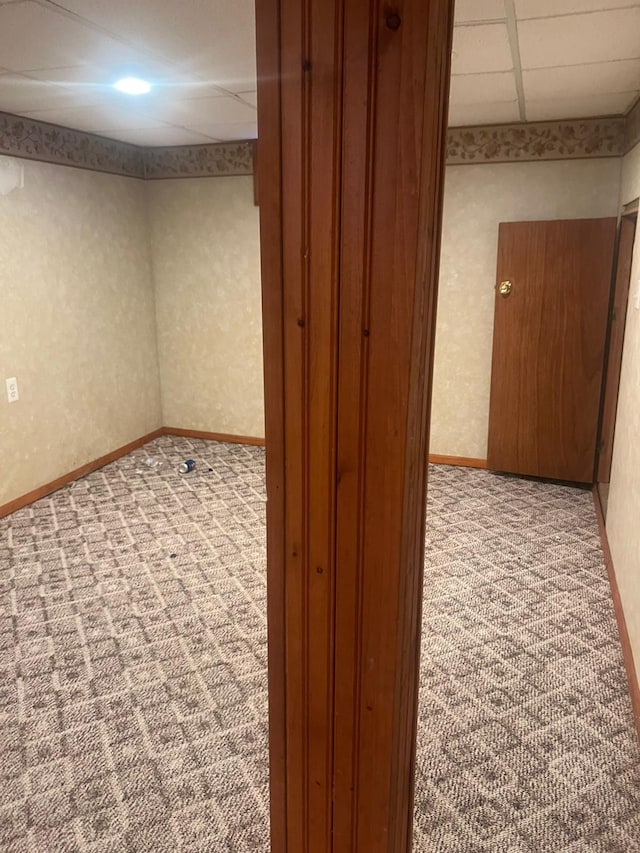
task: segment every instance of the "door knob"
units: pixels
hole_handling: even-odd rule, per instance
[[[499,293],[504,297],[508,297],[512,290],[512,282],[509,280],[505,280],[500,283],[499,288]]]

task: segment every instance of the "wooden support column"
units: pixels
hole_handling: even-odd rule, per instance
[[[266,408],[269,663],[272,853],[408,853],[411,843],[429,406],[439,248],[453,0],[257,0],[259,107],[259,152]]]

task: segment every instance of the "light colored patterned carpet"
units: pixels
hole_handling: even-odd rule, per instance
[[[423,624],[415,824],[416,850],[442,853],[627,853],[640,850],[640,750],[635,733],[623,662],[591,494],[585,490],[463,469],[432,467],[429,486],[427,565]]]
[[[245,853],[268,850],[264,505],[264,455],[261,449],[166,437],[0,522],[0,850],[7,853],[187,853]],[[458,469],[431,470],[428,563],[421,683],[415,850],[426,853],[561,853],[640,850],[640,750],[635,739],[621,656],[590,496],[582,491]],[[199,463],[193,475],[177,476],[177,464],[190,455]],[[148,454],[165,463],[157,470],[143,466]]]
[[[241,853],[268,848],[266,637],[263,450],[253,448],[164,438],[0,522],[2,611],[0,617],[0,849],[5,853],[60,853],[69,851],[157,853]],[[182,478],[175,472],[180,462],[191,455],[198,461],[196,471]],[[142,462],[148,454],[164,462],[160,469],[147,469]]]

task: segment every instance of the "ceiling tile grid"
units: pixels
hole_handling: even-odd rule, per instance
[[[257,132],[254,11],[253,0],[184,0],[160,3],[156,0],[56,0],[0,0],[0,110],[145,146],[202,144],[233,138],[256,138]],[[152,83],[150,94],[133,97],[114,90],[112,84],[125,75],[139,77]]]
[[[50,0],[0,0],[0,110],[145,146],[186,145],[257,137],[254,0]],[[450,126],[464,126],[627,114],[640,95],[640,0],[457,0],[452,60]],[[138,76],[152,83],[151,93],[133,98],[113,90],[113,83],[122,76]]]
[[[453,126],[625,115],[640,96],[640,0],[457,0],[452,62],[452,79],[449,124]]]

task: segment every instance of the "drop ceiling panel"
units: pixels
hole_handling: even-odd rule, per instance
[[[210,115],[213,110],[211,103],[222,98],[209,98],[186,100],[174,99],[162,93],[153,92],[147,97],[127,101],[120,107],[130,112],[134,111],[161,122],[182,127],[190,127],[192,122]]]
[[[638,6],[637,0],[515,0],[515,8],[518,19],[536,18],[576,14],[611,9]]]
[[[137,145],[148,147],[183,145],[209,144],[220,140],[182,128],[164,124],[162,127],[141,129],[124,130],[118,131],[118,139]]]
[[[25,72],[25,77],[34,93],[39,90],[42,96],[46,98],[46,93],[53,83],[63,91],[70,102],[69,106],[81,107],[95,105],[117,107],[128,110],[141,108],[143,101],[115,90],[112,84],[122,75],[113,73],[113,69],[98,68],[88,65]],[[144,103],[155,103],[162,95],[163,101],[167,105],[179,101],[185,93],[192,94],[198,90],[191,83],[159,82],[160,79],[167,79],[166,75],[161,78],[156,76],[148,75],[153,84],[152,93],[144,99]],[[10,110],[16,112],[27,112],[31,108],[37,108],[26,101],[22,104],[16,98]],[[0,76],[0,105],[7,103],[9,93],[2,76]],[[59,105],[53,103],[50,108]],[[160,120],[169,120],[161,116]],[[45,103],[41,108],[47,108]]]
[[[466,104],[517,101],[516,81],[512,72],[480,74],[470,75],[456,75],[451,78],[451,102],[455,104]]]
[[[475,21],[480,21],[499,20],[505,18],[505,11],[504,0],[457,0],[455,7],[455,19],[456,23]]]
[[[212,82],[216,82],[232,91],[256,89],[255,57],[254,0],[189,0],[189,2],[160,2],[153,0],[59,0],[61,6],[149,51]]]
[[[175,100],[187,99],[185,100],[215,97],[229,94],[229,91],[211,82],[196,77],[193,74],[183,81],[174,76],[154,85],[154,90],[162,95]]]
[[[518,24],[518,29],[522,67],[526,69],[542,67],[559,66],[636,58],[640,57],[640,5],[633,8],[579,15],[523,21]]]
[[[93,65],[76,65],[24,71],[24,75],[36,81],[53,82],[70,88],[81,87],[95,87],[110,86],[116,78],[112,69],[99,68]]]
[[[197,144],[205,141],[250,138],[257,134],[254,11],[253,0],[0,0],[0,109],[145,145]],[[450,117],[455,126],[485,123],[518,122],[523,115],[534,120],[601,114],[620,114],[640,91],[640,0],[514,0],[518,21],[516,27],[512,4],[501,0],[457,0]],[[152,93],[134,99],[113,90],[112,85],[119,77],[134,75],[151,81]],[[523,61],[523,89],[517,64],[520,53]]]
[[[527,118],[532,121],[552,119],[568,119],[621,114],[627,111],[635,99],[636,94],[623,93],[621,94],[593,95],[581,98],[575,98],[567,99],[561,98],[545,100],[531,100],[527,102]]]
[[[143,74],[141,75],[152,84],[151,92],[147,95],[135,98],[115,90],[112,85],[122,74],[114,74],[112,70],[90,66],[78,66],[69,68],[62,68],[25,72],[26,76],[42,83],[49,81],[54,82],[75,94],[79,105],[90,104],[106,104],[127,109],[138,109],[161,120],[173,122],[176,115],[181,118],[183,112],[182,105],[201,99],[216,97],[228,97],[228,92],[204,81],[189,76],[169,73]],[[0,104],[2,101],[2,79],[0,75]]]
[[[233,141],[245,139],[256,139],[258,134],[257,121],[245,123],[222,124],[208,123],[204,122],[199,125],[201,132],[211,136],[221,141]]]
[[[462,105],[451,104],[449,114],[449,124],[453,127],[460,127],[472,125],[517,122],[519,118],[519,110],[517,101],[510,103],[494,103]]]
[[[36,69],[95,63],[102,57],[109,57],[110,65],[129,64],[140,59],[134,50],[121,42],[34,2],[20,2],[2,5],[0,9],[0,51],[3,66],[18,72]]]
[[[26,77],[9,72],[0,74],[0,109],[6,112],[21,113],[31,110],[46,109],[61,109],[80,106],[91,106],[96,100],[88,93],[78,101],[77,93],[68,90],[52,83],[44,83],[30,79]]]
[[[257,91],[252,92],[241,92],[237,95],[244,101],[248,103],[257,108]]]
[[[191,99],[166,105],[159,101],[154,104],[146,102],[139,106],[141,113],[157,120],[164,120],[173,125],[191,129],[196,132],[219,140],[255,138],[257,133],[257,113],[254,107],[230,96]],[[241,132],[249,135],[233,136]]]
[[[108,135],[112,131],[162,127],[163,123],[137,112],[110,107],[87,107],[89,108],[62,110],[55,109],[45,110],[32,110],[27,114],[32,118],[73,128],[97,133],[104,132]]]
[[[232,93],[237,93],[244,90],[257,88],[257,80],[254,57],[244,59],[240,56],[236,56],[226,62],[220,61],[219,56],[214,56],[204,49],[190,59],[190,67],[199,77],[208,82],[216,85]]]
[[[560,95],[564,98],[582,97],[592,94],[602,94],[640,91],[640,59],[617,62],[609,62],[530,70],[523,72],[524,91],[527,99],[539,100],[552,99]]]
[[[454,32],[452,62],[452,74],[467,74],[510,70],[513,66],[507,28],[505,24],[491,24],[485,25],[455,27]]]
[[[111,91],[113,95],[121,98],[126,96],[112,89],[113,83],[123,76],[140,76],[152,83],[153,91],[179,91],[181,95],[187,93],[189,97],[194,96],[203,91],[211,95],[214,87],[190,75],[178,72],[170,66],[151,61],[141,61],[134,64],[106,63],[101,66],[94,64],[88,64],[24,71],[24,75],[36,80],[55,82],[67,87],[89,86]],[[223,90],[217,90],[217,94],[224,94]]]
[[[171,123],[188,125],[197,131],[202,123],[226,124],[255,123],[257,117],[256,108],[229,96],[222,97],[200,98],[180,102],[171,114]],[[160,113],[167,114],[161,107],[158,112],[150,113],[157,117]],[[142,103],[140,110],[148,111],[147,107]]]
[[[56,0],[59,6],[85,21],[117,35],[153,55],[174,59],[188,56],[190,47],[189,36],[195,20],[199,19],[202,29],[211,30],[211,8],[214,3],[188,1],[174,2],[158,2],[154,0],[107,0]]]

